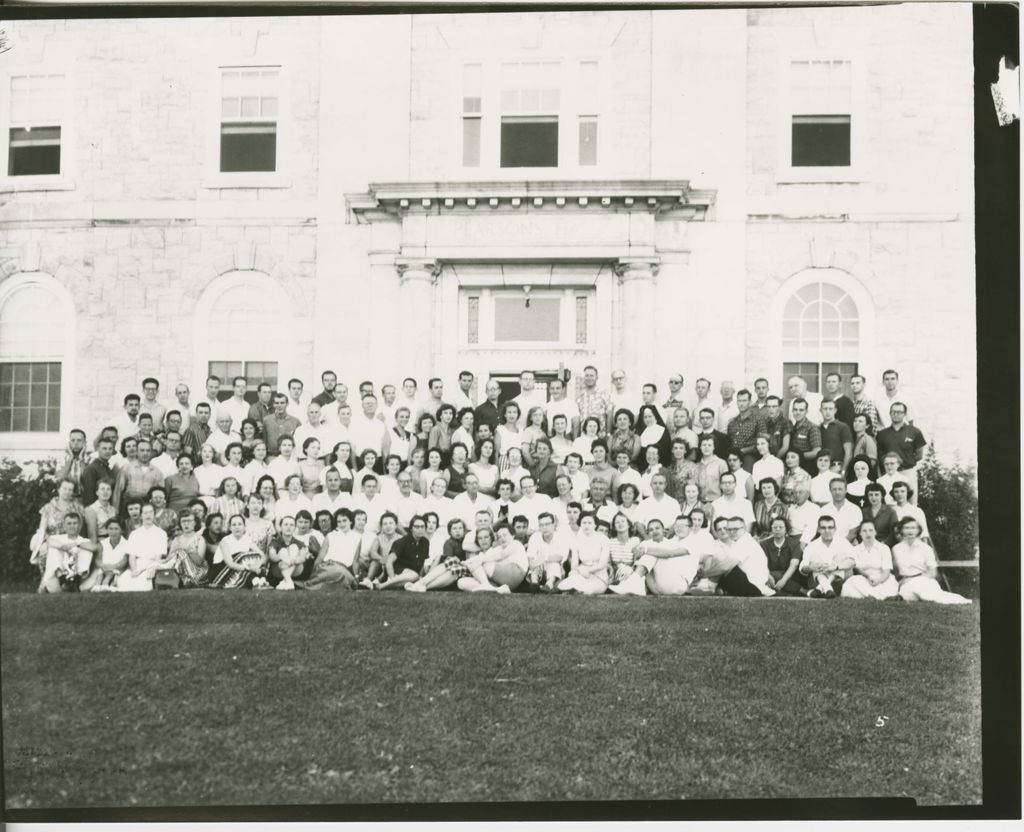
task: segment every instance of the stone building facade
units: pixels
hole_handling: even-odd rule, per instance
[[[190,383],[195,401],[211,369],[284,383],[296,375],[315,393],[321,370],[331,366],[350,385],[439,376],[452,386],[460,369],[508,381],[526,367],[543,377],[623,366],[635,387],[681,371],[690,390],[698,375],[748,386],[761,374],[782,394],[787,374],[798,370],[815,386],[830,367],[863,372],[878,392],[883,369],[898,368],[918,422],[943,455],[976,455],[971,11],[968,4],[908,4],[886,7],[23,22],[9,25],[13,49],[0,58],[0,121],[9,163],[0,182],[0,448],[23,457],[58,448],[70,427],[99,428],[148,374],[161,379],[167,400],[176,381]],[[49,158],[58,126],[59,170],[31,171]],[[231,170],[236,153],[265,169]]]

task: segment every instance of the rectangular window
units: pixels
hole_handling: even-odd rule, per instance
[[[479,343],[479,296],[469,296],[467,300],[468,321],[467,338],[468,343],[473,344]]]
[[[464,68],[462,110],[463,140],[463,167],[479,167],[482,118],[482,66],[478,64],[466,64]]]
[[[278,362],[248,361],[212,361],[208,363],[209,375],[215,375],[222,379],[219,397],[223,402],[232,397],[232,378],[245,375],[247,382],[246,400],[254,404],[257,400],[257,386],[265,382],[269,384],[276,390],[278,379]]]
[[[561,338],[560,322],[561,304],[561,297],[538,297],[530,298],[514,297],[495,297],[493,302],[494,320],[494,342],[559,342]]]
[[[849,381],[850,377],[858,373],[858,364],[849,362],[792,362],[788,362],[783,364],[783,380],[784,384],[793,376],[799,376],[804,379],[807,384],[809,392],[821,393],[824,389],[824,379],[827,374],[834,372],[839,373],[842,378],[841,391],[846,395],[850,396]]]
[[[222,69],[220,132],[220,172],[274,172],[277,168],[277,123],[280,68],[248,67]]]
[[[588,298],[584,296],[578,296],[576,299],[576,343],[582,345],[588,344]]]
[[[11,77],[8,176],[60,175],[61,171],[61,140],[65,91],[63,75],[24,75]]]
[[[560,69],[559,62],[530,62],[502,63],[501,70],[500,107],[501,111],[500,150],[500,167],[556,167],[558,163],[558,126],[561,98],[558,74]]]
[[[790,66],[791,122],[791,166],[796,167],[849,167],[851,163],[852,86],[850,61],[837,60],[815,60],[811,61],[793,61]]]
[[[0,364],[0,432],[60,432],[61,380],[61,362],[11,362]]]
[[[578,120],[578,165],[583,166],[592,166],[597,164],[597,153],[599,98],[598,62],[594,61],[580,61],[579,68]]]

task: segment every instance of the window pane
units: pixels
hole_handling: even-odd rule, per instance
[[[276,168],[276,124],[228,124],[221,127],[221,164],[220,168],[222,172],[273,172]]]
[[[228,98],[222,98],[222,118],[235,118],[239,117],[240,111],[240,103],[238,98],[234,97],[230,97]]]
[[[481,118],[463,118],[463,167],[478,167],[480,163]]]
[[[501,126],[501,167],[556,167],[558,163],[558,118],[536,119],[521,119],[503,118]]]
[[[582,166],[593,165],[597,165],[597,123],[596,119],[581,119],[579,125],[579,164]]]
[[[38,128],[31,130],[16,128],[10,130],[9,143],[8,176],[48,175],[56,175],[60,173],[61,148],[60,143],[61,127]]]
[[[472,296],[467,298],[468,323],[467,332],[467,342],[471,344],[477,344],[479,341],[479,296]]]
[[[60,409],[61,393],[59,381],[60,364],[55,362],[20,362],[0,365],[0,431],[58,431],[60,427]]]
[[[261,100],[261,110],[260,115],[265,118],[276,118],[278,110],[278,99],[275,97],[263,97]]]
[[[850,166],[850,116],[793,116],[792,127],[792,166]]]
[[[499,297],[494,299],[494,324],[495,342],[556,342],[560,340],[560,298],[526,297]]]
[[[586,344],[588,340],[588,303],[586,297],[576,297],[576,344]]]
[[[247,118],[258,117],[259,115],[259,97],[245,97],[241,99],[241,117]]]
[[[799,376],[805,381],[810,392],[819,392],[819,365],[815,363],[784,363],[783,372],[784,381],[788,382],[788,379],[794,376]]]

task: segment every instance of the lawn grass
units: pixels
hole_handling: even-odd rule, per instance
[[[924,803],[973,803],[981,800],[980,675],[978,609],[899,603],[650,598],[492,597],[454,593],[270,593],[193,591],[127,595],[4,596],[0,599],[5,785],[8,808],[239,804],[885,796],[910,796]]]

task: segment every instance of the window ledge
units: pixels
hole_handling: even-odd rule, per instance
[[[281,172],[251,173],[228,173],[218,172],[204,178],[201,184],[203,188],[212,189],[282,189],[291,187],[291,179]]]
[[[859,184],[865,181],[863,173],[855,169],[836,167],[809,167],[805,168],[787,168],[776,175],[776,184]]]
[[[0,445],[3,449],[0,453],[0,457],[7,456],[9,452],[19,452],[19,456],[24,458],[24,452],[38,451],[42,454],[41,459],[56,454],[57,450],[66,445],[66,437],[60,432],[0,432]]]
[[[75,181],[60,175],[46,175],[42,176],[6,176],[0,177],[0,191],[9,192],[58,191],[69,191],[75,189]]]

